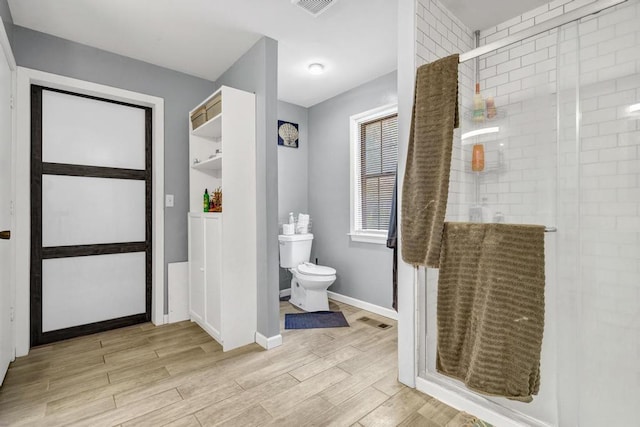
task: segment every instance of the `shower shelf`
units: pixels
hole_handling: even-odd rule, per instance
[[[465,121],[479,127],[480,126],[497,122],[506,118],[507,112],[505,108],[496,108],[496,116],[489,118],[485,116],[482,122],[475,122],[473,119],[473,110],[468,108],[464,108],[463,117]]]
[[[481,171],[473,171],[470,165],[465,165],[465,173],[473,173],[481,175],[491,173],[498,173],[505,172],[507,169],[504,164],[501,165],[497,163],[489,163],[485,164],[485,168]]]

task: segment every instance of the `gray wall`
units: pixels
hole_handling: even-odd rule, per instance
[[[214,91],[214,82],[202,79],[94,48],[14,25],[13,30],[13,51],[18,65],[25,67],[147,94],[164,98],[165,104],[165,192],[175,195],[175,207],[165,209],[165,263],[187,261],[187,214],[189,205],[188,196],[188,111]],[[165,293],[166,289],[166,265],[165,267]],[[165,314],[167,311],[167,300],[165,300]]]
[[[308,213],[308,154],[309,150],[308,127],[308,109],[300,106],[282,101],[278,101],[278,119],[298,124],[299,136],[298,149],[282,146],[277,146],[278,158],[278,213],[279,223],[288,222],[288,213],[293,211],[296,216],[300,213]],[[290,287],[291,274],[285,269],[280,268],[279,272],[280,282],[280,289],[285,289]],[[278,138],[276,134],[273,143]]]
[[[8,0],[0,0],[0,17],[1,17],[6,30],[7,36],[11,44],[13,44],[13,19],[8,4]]]
[[[350,229],[350,140],[350,116],[384,105],[397,102],[396,72],[393,72],[309,108],[309,209],[312,217],[314,238],[312,249],[312,260],[318,257],[318,263],[336,268],[338,279],[328,290],[384,307],[392,308],[392,250],[383,245],[352,242],[347,234]]]
[[[274,139],[277,134],[277,42],[264,36],[215,82],[217,86],[224,85],[256,93],[256,144],[257,208],[257,250],[258,264],[257,273],[258,281],[257,304],[257,331],[267,338],[280,335],[278,296],[279,292],[278,225],[278,170],[277,145]]]
[[[8,0],[0,0],[0,15],[2,18],[3,22],[7,22],[13,25],[13,21],[9,6],[8,5]]]

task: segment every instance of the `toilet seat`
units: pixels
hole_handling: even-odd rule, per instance
[[[333,268],[325,266],[316,265],[312,263],[307,262],[300,264],[297,268],[298,272],[304,275],[311,276],[332,276],[336,274],[336,270]]]

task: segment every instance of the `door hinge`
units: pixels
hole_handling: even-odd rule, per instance
[[[10,215],[13,216],[14,214],[14,201],[12,200],[11,199],[9,207],[10,211]]]
[[[14,109],[14,98],[12,94],[10,97],[10,108],[13,109]]]
[[[15,309],[14,307],[10,307],[10,321],[13,322],[15,317]]]

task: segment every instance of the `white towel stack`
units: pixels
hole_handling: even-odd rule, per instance
[[[296,226],[296,233],[299,234],[304,234],[308,233],[309,229],[310,216],[308,214],[304,214],[300,213],[298,216],[298,220]]]

